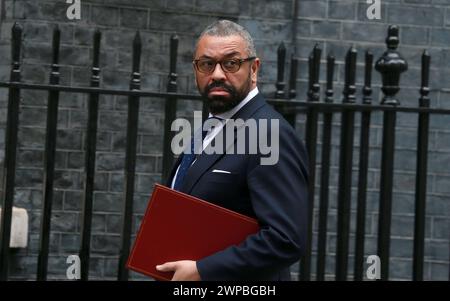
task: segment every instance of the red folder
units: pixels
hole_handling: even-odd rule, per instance
[[[184,260],[197,260],[233,245],[239,245],[248,235],[256,233],[259,229],[258,222],[254,219],[169,188],[156,184],[127,263],[127,268],[154,278],[158,280],[171,280],[174,272],[160,272],[156,270],[156,265],[171,261]]]

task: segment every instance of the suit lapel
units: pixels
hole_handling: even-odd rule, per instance
[[[214,153],[209,155],[204,153],[200,154],[197,159],[194,163],[189,169],[183,184],[181,191],[188,193],[190,193],[195,185],[203,174],[225,154],[225,150],[229,148],[233,144],[237,137],[234,135],[234,141],[226,141],[226,126],[224,126],[218,136],[222,134],[223,139],[226,143],[224,149],[221,154]],[[266,103],[261,94],[258,94],[244,106],[234,115],[230,119],[243,119],[244,121],[248,119],[261,107]],[[236,135],[237,128],[234,128],[235,133]]]

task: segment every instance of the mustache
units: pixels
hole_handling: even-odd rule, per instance
[[[213,82],[212,84],[208,85],[205,89],[205,93],[207,94],[209,93],[211,89],[216,88],[221,88],[230,93],[231,94],[233,94],[235,91],[236,90],[232,87],[222,82]]]

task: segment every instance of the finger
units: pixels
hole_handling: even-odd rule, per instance
[[[161,265],[157,265],[156,268],[159,271],[164,272],[175,271],[176,269],[176,262],[168,262]]]

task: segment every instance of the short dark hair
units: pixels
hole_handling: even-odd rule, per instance
[[[196,43],[196,48],[197,50],[199,40],[205,35],[214,36],[218,36],[225,37],[233,35],[238,35],[243,38],[247,45],[246,49],[249,57],[256,57],[256,51],[253,40],[249,32],[242,26],[234,22],[227,20],[218,20],[206,27],[204,31],[200,35]]]

